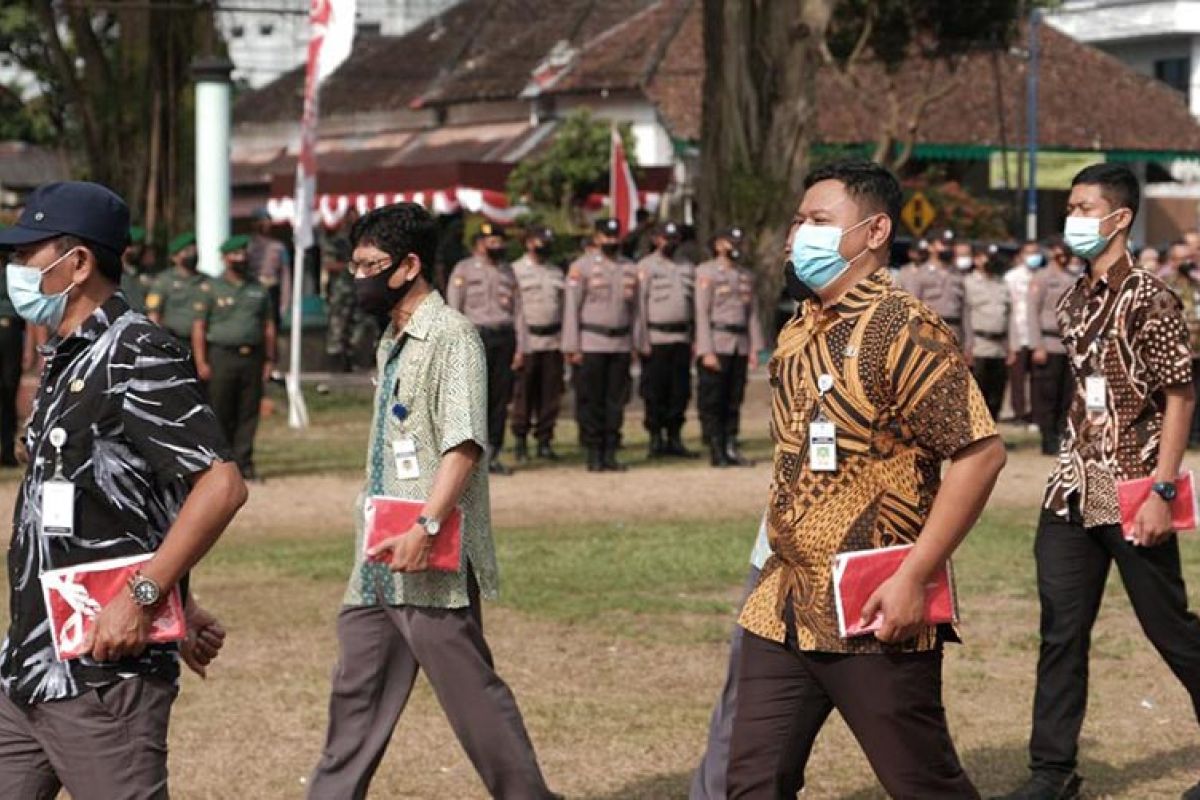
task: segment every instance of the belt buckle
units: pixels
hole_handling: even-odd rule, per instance
[[[243,345],[238,348],[238,353],[243,356],[249,356],[253,352],[253,348],[248,345]]]

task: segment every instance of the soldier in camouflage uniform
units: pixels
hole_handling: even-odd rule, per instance
[[[120,281],[120,289],[132,309],[140,313],[146,313],[146,298],[152,282],[152,277],[143,271],[142,264],[145,251],[145,229],[139,226],[131,226],[129,233],[129,242],[122,256],[122,273]]]
[[[349,231],[358,218],[357,210],[351,209],[344,218],[336,233],[325,238],[322,244],[322,258],[327,277],[326,295],[328,323],[326,343],[326,350],[330,369],[334,371],[351,372],[354,365],[354,356],[359,350],[372,322],[358,306],[355,299],[354,279],[348,268],[352,250],[348,236]]]

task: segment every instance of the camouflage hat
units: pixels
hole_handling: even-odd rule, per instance
[[[195,244],[196,240],[195,233],[189,231],[177,235],[171,239],[168,245],[168,254],[173,256],[187,247]]]
[[[222,243],[219,249],[222,254],[227,254],[247,248],[250,243],[250,237],[245,234],[232,235]]]

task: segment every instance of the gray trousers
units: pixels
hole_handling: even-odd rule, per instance
[[[167,737],[171,707],[177,693],[175,685],[161,679],[135,677],[83,694],[78,698],[27,705],[16,703],[0,692],[0,797],[24,800],[52,800],[64,786],[74,800],[165,800],[168,796]]]
[[[727,772],[736,704],[739,662],[744,631],[741,626],[735,624],[730,643],[730,655],[724,687],[712,714],[706,749],[700,764],[693,777],[688,800],[726,800]],[[757,568],[751,567],[745,585],[739,611],[759,581],[760,572]]]
[[[337,625],[340,655],[332,677],[329,723],[325,747],[309,785],[309,800],[344,800],[364,797],[408,698],[419,670],[423,668],[455,733],[491,796],[505,800],[542,800],[556,797],[547,788],[513,693],[494,670],[492,656],[483,635],[478,593],[473,581],[470,609],[445,610],[402,606],[343,607]]]

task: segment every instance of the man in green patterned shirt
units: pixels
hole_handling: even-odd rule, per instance
[[[479,463],[488,443],[486,370],[483,345],[472,323],[449,307],[431,285],[437,241],[436,222],[419,204],[401,203],[372,211],[355,224],[350,233],[356,299],[366,313],[390,319],[377,351],[378,377],[364,488],[355,505],[357,535],[355,563],[338,620],[339,659],[332,678],[329,727],[324,750],[309,785],[309,799],[364,798],[420,668],[424,670],[458,738],[492,797],[531,800],[555,797],[546,786],[513,694],[495,672],[482,629],[479,597],[497,595],[497,570],[491,534],[487,474]],[[370,561],[364,557],[364,502],[368,495],[423,501],[423,510],[415,525],[372,548]],[[462,512],[461,561],[457,572],[429,570],[428,556],[444,521],[456,507]],[[416,467],[393,456],[398,442],[414,445]]]

